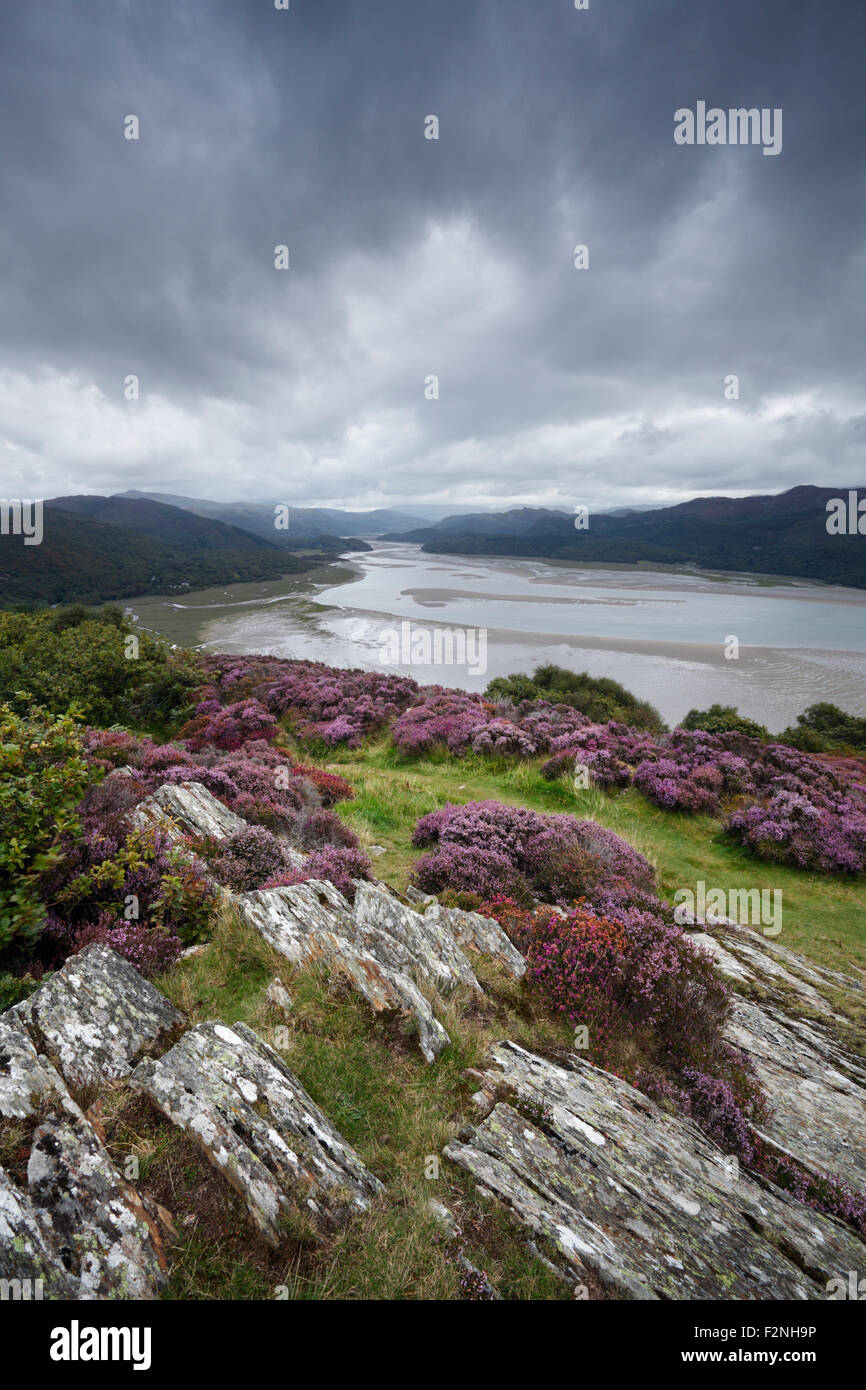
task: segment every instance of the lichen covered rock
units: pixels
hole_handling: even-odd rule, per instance
[[[207,1022],[192,1028],[163,1058],[143,1061],[134,1073],[131,1082],[194,1141],[217,1170],[245,1199],[251,1218],[266,1242],[274,1248],[280,1244],[282,1223],[289,1216],[304,1212],[321,1229],[339,1224],[352,1212],[364,1212],[382,1187],[328,1121],[275,1051],[246,1026]]]
[[[146,1052],[167,1045],[184,1020],[183,1015],[124,959],[100,942],[67,959],[61,970],[46,980],[30,997],[10,1010],[23,1025],[38,1051],[48,1053],[70,1087],[79,1088],[98,1086],[127,1076],[139,1058]]]
[[[248,822],[225,806],[202,783],[191,781],[178,784],[165,783],[136,807],[132,817],[133,825],[144,828],[155,824],[164,830],[174,822],[186,834],[220,841],[248,828]]]
[[[424,922],[445,923],[463,951],[474,952],[498,961],[517,979],[522,978],[526,970],[526,961],[496,920],[482,914],[455,908],[446,908],[437,903],[425,909]]]
[[[864,1266],[866,1247],[852,1231],[745,1172],[737,1173],[719,1150],[692,1123],[672,1117],[626,1083],[574,1056],[568,1066],[557,1066],[509,1042],[493,1049],[493,1066],[485,1075],[485,1087],[494,1103],[488,1115],[468,1135],[449,1144],[444,1153],[505,1204],[556,1256],[556,1264],[576,1283],[597,1279],[616,1297],[644,1299],[826,1299],[829,1280]]]
[[[434,1015],[430,1003],[407,972],[418,960],[401,941],[374,927],[357,925],[347,900],[329,883],[313,880],[290,887],[259,891],[242,895],[235,901],[242,919],[259,932],[273,948],[297,966],[321,963],[331,972],[347,980],[377,1013],[394,1012],[410,1018],[417,1032],[419,1048],[426,1060],[432,1061],[450,1042],[447,1032]]]

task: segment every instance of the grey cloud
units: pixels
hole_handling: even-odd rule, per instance
[[[863,362],[864,149],[858,128],[861,6],[854,0],[822,4],[621,0],[576,13],[564,0],[294,0],[288,13],[251,1],[44,0],[5,10],[0,41],[0,408],[0,465],[5,473],[77,490],[138,487],[369,505],[389,499],[569,501],[581,485],[596,505],[613,505],[649,488],[664,496],[824,482],[861,437]],[[720,105],[783,107],[784,153],[774,160],[753,149],[675,148],[672,112],[701,98]],[[127,373],[139,374],[144,395],[132,414],[121,398]],[[723,413],[722,381],[732,371],[741,377],[741,400]],[[273,270],[274,244],[290,245],[292,270]],[[126,113],[140,116],[141,141],[121,138]],[[590,270],[572,268],[576,243],[590,245]],[[440,141],[422,139],[428,112],[441,119]],[[424,377],[440,376],[440,400],[424,401]]]

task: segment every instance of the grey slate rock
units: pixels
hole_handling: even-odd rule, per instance
[[[155,1299],[166,1277],[155,1230],[133,1188],[124,1181],[89,1124],[49,1115],[34,1132],[27,1173],[29,1193],[42,1224],[61,1256],[60,1261],[77,1280],[76,1299]]]
[[[248,822],[225,806],[201,783],[191,781],[177,784],[165,783],[153,794],[138,804],[132,815],[132,823],[141,829],[154,825],[166,830],[173,821],[184,833],[218,840],[223,840],[249,827]]]
[[[529,1121],[509,1102],[501,1099],[467,1139],[451,1142],[445,1156],[468,1171],[514,1213],[536,1240],[541,1236],[556,1250],[562,1271],[578,1283],[590,1272],[618,1297],[642,1299],[823,1299],[830,1279],[865,1266],[866,1245],[847,1227],[804,1206],[785,1193],[745,1172],[730,1176],[720,1151],[690,1122],[674,1118],[624,1082],[574,1056],[568,1066],[557,1066],[509,1042],[493,1048],[494,1065],[485,1076],[491,1095],[504,1094],[549,1107],[550,1119],[538,1124]]]
[[[402,942],[377,928],[355,924],[349,902],[328,882],[313,880],[291,887],[258,891],[238,896],[235,903],[243,920],[258,931],[273,948],[297,966],[320,964],[347,979],[377,1013],[398,1012],[412,1019],[417,1030],[419,1046],[425,1059],[431,1062],[450,1042],[447,1032],[434,1015],[431,1006],[407,972],[416,960]]]
[[[351,1212],[365,1212],[382,1187],[328,1121],[275,1051],[246,1026],[207,1022],[192,1028],[163,1058],[143,1061],[133,1074],[131,1082],[194,1141],[217,1170],[244,1197],[250,1216],[264,1240],[275,1249],[280,1244],[282,1219],[291,1212],[305,1211],[321,1229],[339,1225]]]
[[[26,1029],[38,1051],[50,1054],[68,1085],[74,1088],[92,1087],[127,1076],[144,1052],[166,1045],[184,1021],[183,1015],[127,961],[99,942],[66,960],[61,970],[44,982],[34,994],[10,1011]]]

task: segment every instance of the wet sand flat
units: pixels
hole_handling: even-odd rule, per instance
[[[337,566],[287,581],[238,585],[170,599],[154,597],[130,603],[142,622],[181,644],[238,653],[260,652],[382,670],[383,635],[408,620],[413,630],[469,627],[485,630],[484,667],[398,665],[387,668],[420,681],[483,691],[491,678],[551,662],[616,679],[657,706],[670,723],[692,708],[723,702],[779,731],[809,704],[828,699],[857,714],[866,713],[866,592],[777,579],[644,569],[554,565],[540,561],[421,555],[417,547],[380,542],[372,552],[347,557]],[[726,658],[726,639],[735,634],[740,640],[738,660]]]

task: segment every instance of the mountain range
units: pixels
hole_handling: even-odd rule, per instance
[[[699,498],[673,506],[593,512],[580,530],[573,514],[553,508],[523,507],[503,511],[460,512],[423,524],[407,511],[383,508],[366,512],[290,507],[287,530],[276,530],[273,505],[211,502],[185,497],[132,491],[111,496],[81,495],[50,499],[44,503],[44,536],[40,546],[25,546],[20,536],[0,535],[0,606],[29,606],[73,601],[96,603],[148,593],[178,593],[216,585],[282,577],[307,572],[348,552],[370,549],[364,535],[417,543],[428,553],[526,557],[592,563],[665,565],[804,578],[866,589],[866,538],[859,534],[830,534],[827,504],[850,496],[851,489],[801,486],[778,495]]]
[[[43,539],[40,545],[25,546],[20,536],[0,534],[0,605],[9,607],[74,602],[93,604],[148,593],[177,593],[217,585],[258,580],[277,580],[287,575],[304,573],[335,559],[344,551],[370,548],[361,538],[340,539],[332,534],[303,537],[273,529],[273,512],[268,536],[145,497],[82,495],[49,499],[43,505]]]
[[[276,535],[295,538],[343,537],[349,535],[373,535],[415,527],[421,521],[431,519],[422,513],[384,509],[356,512],[327,508],[304,508],[289,506],[288,511],[288,528]],[[132,491],[117,495],[116,500],[133,499],[158,501],[200,516],[207,517],[270,539],[274,537],[275,505],[237,502],[224,503],[167,494]]]
[[[669,507],[590,514],[584,530],[577,527],[578,517],[547,509],[519,508],[495,515],[478,514],[447,517],[433,526],[412,528],[388,538],[419,543],[424,551],[432,553],[532,557],[581,562],[669,564],[719,570],[801,577],[866,588],[866,536],[829,533],[827,503],[840,498],[847,501],[852,488],[800,486],[778,495],[700,498]],[[866,500],[866,487],[857,494]]]

